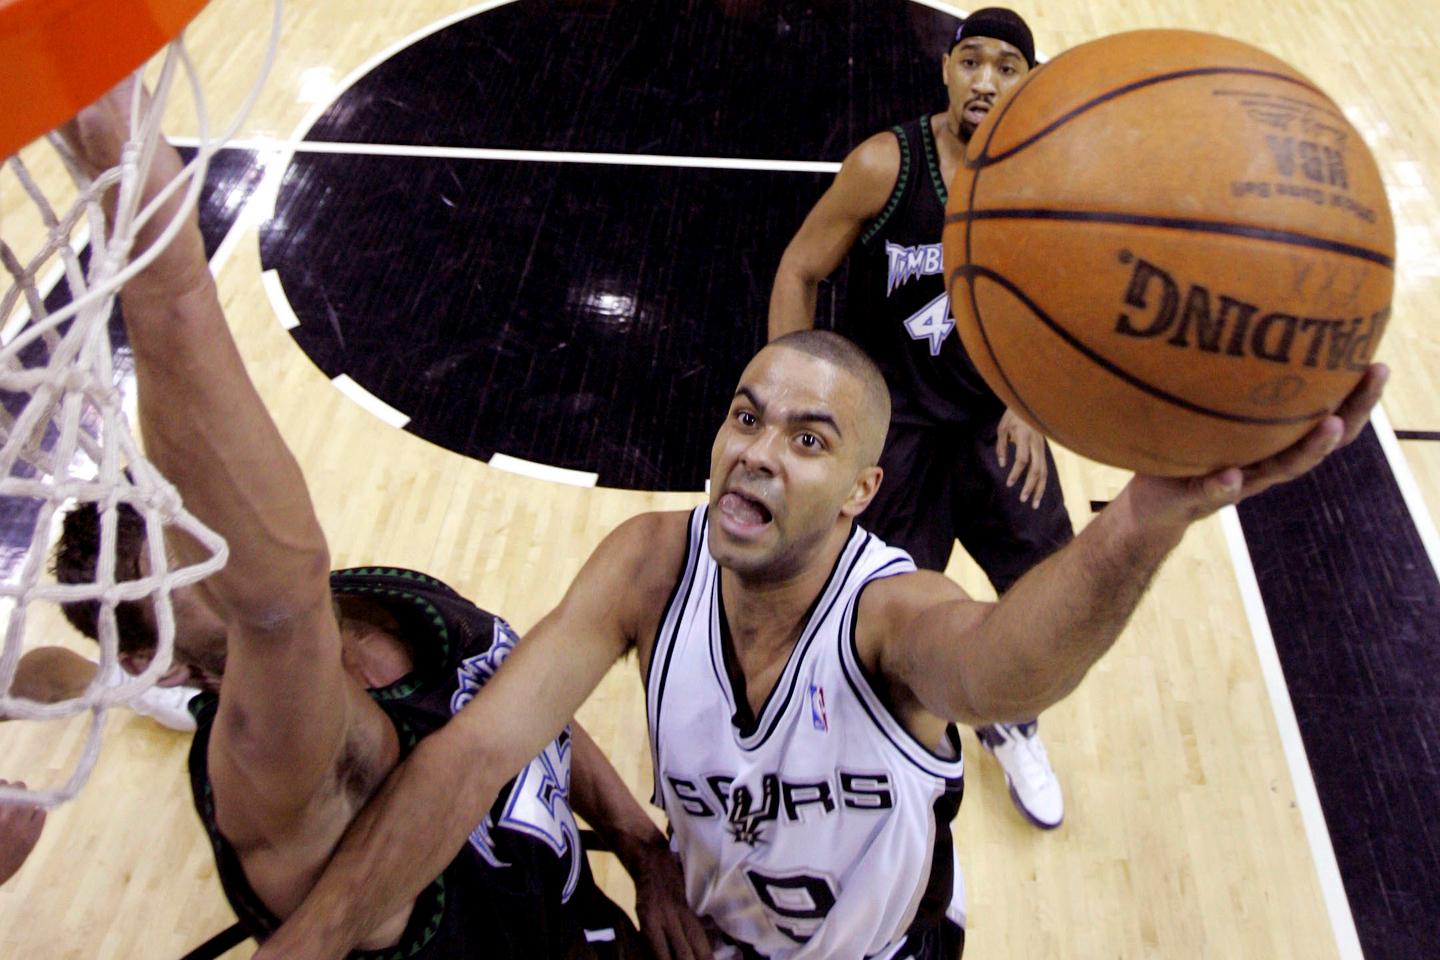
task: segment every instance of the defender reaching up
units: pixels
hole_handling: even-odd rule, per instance
[[[196,807],[214,849],[222,885],[245,930],[261,941],[301,902],[357,812],[397,762],[460,711],[512,653],[515,637],[507,626],[428,575],[388,567],[330,572],[328,549],[301,473],[252,385],[227,327],[193,212],[173,242],[122,290],[122,303],[139,385],[139,418],[149,456],[181,493],[190,510],[229,541],[229,563],[209,579],[175,590],[176,659],[196,684],[219,690],[193,708],[200,724],[189,760]],[[353,945],[410,958],[474,956],[578,960],[645,955],[628,920],[596,887],[586,864],[569,801],[607,837],[636,878],[641,912],[656,950],[703,941],[698,923],[679,899],[677,870],[663,838],[589,739],[566,719],[513,772],[497,782],[505,796],[477,813],[448,857]],[[127,82],[82,114],[65,133],[79,159],[103,170],[116,162],[133,94]],[[100,515],[92,506],[68,515],[57,575],[82,581],[93,577]],[[121,655],[136,669],[155,652],[155,626],[148,607],[122,603]],[[145,521],[122,509],[116,575],[124,581],[146,574]],[[179,170],[179,157],[162,142],[143,189],[153,197]],[[175,200],[140,233],[139,247],[149,245],[174,213]],[[186,537],[171,537],[165,547],[182,559],[198,548]],[[93,628],[94,610],[70,609],[73,622]],[[417,822],[440,811],[410,810]]]

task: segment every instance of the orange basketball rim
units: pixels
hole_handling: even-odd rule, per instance
[[[173,38],[196,16],[208,0],[0,0],[0,88],[6,100],[0,111],[0,158],[6,157],[65,122],[143,64]]]

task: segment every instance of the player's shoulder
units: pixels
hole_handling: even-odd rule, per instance
[[[653,511],[636,515],[624,521],[607,537],[600,549],[607,554],[607,561],[616,565],[615,572],[622,572],[629,583],[642,588],[663,586],[667,590],[685,563],[689,538],[691,511]]]
[[[691,511],[644,512],[618,525],[592,557],[592,563],[599,563],[606,587],[613,598],[611,605],[631,642],[635,644],[642,664],[648,664],[649,646],[673,590],[688,563]]]
[[[850,218],[863,221],[878,214],[884,206],[898,182],[901,165],[900,144],[892,132],[882,132],[867,139],[854,148],[845,158],[825,198],[833,211],[843,211]]]
[[[688,535],[688,529],[692,516],[692,510],[676,510],[672,511],[650,511],[634,515],[618,525],[610,536],[630,548],[642,547],[648,542],[679,540],[682,546]]]
[[[964,590],[956,583],[940,573],[922,569],[870,581],[862,594],[857,611],[857,633],[879,639],[887,638],[902,630],[932,607],[946,601],[969,599]]]
[[[884,189],[888,192],[893,186],[899,173],[902,159],[900,142],[893,130],[885,130],[872,135],[853,148],[842,163],[842,169],[853,180]]]

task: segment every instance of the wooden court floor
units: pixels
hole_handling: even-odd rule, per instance
[[[970,958],[1326,958],[1346,955],[1325,900],[1323,851],[1318,860],[1302,818],[1304,787],[1292,778],[1277,719],[1223,525],[1217,518],[1195,527],[1161,575],[1119,644],[1070,699],[1046,715],[1042,730],[1067,796],[1067,823],[1053,834],[1035,832],[1012,810],[1000,772],[966,731],[968,790],[954,830],[969,895]],[[242,221],[242,233],[219,272],[220,293],[253,377],[305,470],[338,567],[372,562],[414,567],[437,575],[523,630],[544,615],[601,536],[636,511],[689,508],[701,495],[581,488],[518,476],[460,456],[388,426],[337,391],[278,323],[262,284],[255,221]],[[1396,431],[1440,431],[1440,335],[1431,320],[1440,297],[1440,135],[1432,118],[1440,84],[1440,8],[1415,0],[1322,3],[1281,0],[1098,0],[1088,4],[1019,3],[1043,52],[1052,53],[1100,35],[1145,26],[1185,27],[1240,36],[1294,63],[1334,97],[1373,147],[1389,186],[1401,247],[1394,318],[1380,356],[1396,372],[1384,408]],[[21,872],[0,890],[0,957],[174,959],[233,921],[191,805],[183,767],[189,739],[119,710],[110,718],[101,763],[80,799],[51,815],[41,845]],[[414,32],[465,8],[432,0],[295,0],[288,9],[276,67],[242,138],[283,140],[359,66]],[[191,47],[222,117],[242,97],[239,86],[259,60],[257,0],[216,0],[191,29]],[[651,792],[642,695],[633,659],[619,664],[579,715],[640,799]],[[81,739],[80,725],[0,727],[0,777],[58,778]],[[1057,450],[1061,483],[1077,528],[1122,486],[1126,475]],[[1440,443],[1418,439],[1399,442],[1422,502],[1440,517]],[[624,903],[633,896],[619,867],[602,854],[593,859],[603,886]],[[990,593],[974,563],[957,553],[950,571],[979,596]],[[56,622],[43,639],[85,647]],[[177,113],[170,132],[194,134]],[[249,944],[226,956],[250,956]]]

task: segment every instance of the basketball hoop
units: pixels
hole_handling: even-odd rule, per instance
[[[0,508],[35,513],[29,544],[18,574],[0,583],[0,618],[8,614],[0,660],[0,714],[15,719],[55,720],[88,711],[93,715],[85,748],[67,782],[58,788],[29,790],[0,785],[0,800],[51,808],[78,794],[96,761],[105,710],[138,698],[158,681],[171,664],[175,625],[170,593],[221,569],[228,555],[225,541],[185,510],[175,489],[144,457],[124,415],[108,329],[115,298],[124,283],[154,260],[179,230],[199,197],[210,158],[244,121],[273,62],[281,18],[281,0],[274,0],[270,35],[259,77],[227,130],[212,136],[200,82],[183,42],[183,30],[208,0],[0,0],[0,89],[10,94],[0,117],[0,154],[46,234],[36,251],[19,252],[0,227],[0,262],[9,278],[0,302]],[[30,603],[99,601],[100,669],[82,696],[49,705],[11,695]],[[132,73],[137,76],[131,126],[119,165],[91,178],[54,130]],[[94,503],[101,517],[99,553],[93,583],[42,583],[54,524],[61,509],[75,503]],[[195,157],[161,193],[142,206],[141,191],[160,137],[160,122],[176,81],[188,86],[194,102],[199,145]],[[150,601],[159,647],[144,673],[121,682],[115,607],[124,601]],[[141,579],[118,581],[115,561],[117,517],[122,504],[145,519],[149,572]],[[77,198],[67,206],[50,199],[19,151],[39,136],[48,142]],[[209,554],[199,563],[174,568],[157,533],[168,528],[186,533]],[[178,190],[183,204],[155,242],[138,258],[128,257],[136,236]],[[69,301],[47,308],[46,281],[55,275],[64,280]],[[141,97],[146,65],[159,63],[149,104]],[[113,201],[114,215],[107,226],[101,200]],[[88,263],[80,252],[89,238]]]

